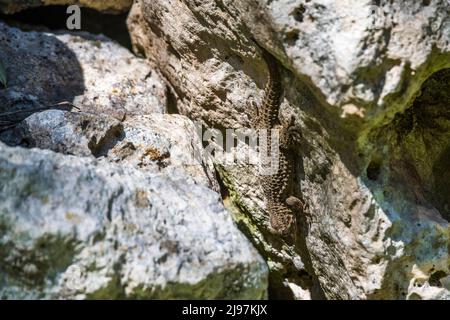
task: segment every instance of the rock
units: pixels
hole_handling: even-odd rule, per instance
[[[133,117],[123,123],[123,139],[108,152],[107,159],[113,162],[127,164],[144,171],[158,171],[168,176],[177,175],[178,170],[192,178],[196,183],[205,185],[219,193],[220,189],[212,161],[203,155],[203,146],[198,134],[199,127],[186,117],[180,115],[153,114]]]
[[[16,146],[20,145],[32,148],[49,149],[59,153],[76,155],[81,156],[94,156],[98,157],[107,153],[109,147],[115,144],[123,136],[123,126],[119,121],[111,117],[102,117],[86,113],[78,113],[60,110],[49,110],[42,112],[36,113],[25,119],[21,123],[11,130],[6,131],[0,135],[0,139],[9,144]]]
[[[60,110],[48,110],[43,112],[36,113],[27,118],[15,127],[0,134],[0,140],[11,146],[19,146],[33,148],[47,149],[60,153],[85,157],[103,157],[112,162],[132,166],[140,170],[154,172],[165,172],[168,177],[180,171],[188,175],[195,181],[219,192],[219,187],[215,176],[213,162],[203,157],[202,144],[197,133],[197,129],[193,122],[181,115],[174,115],[152,114],[145,116],[135,116],[121,122],[112,117],[82,112],[72,112]]]
[[[0,90],[0,140],[8,144],[0,143],[0,290],[0,297],[7,299],[112,299],[116,298],[159,299],[261,299],[267,297],[267,267],[260,255],[236,227],[222,203],[212,162],[202,154],[202,142],[197,135],[197,125],[183,115],[163,114],[169,104],[163,79],[144,61],[103,36],[93,36],[86,33],[69,34],[59,33],[23,32],[0,23],[1,60],[5,63],[9,86]]]
[[[298,75],[307,76],[320,91],[328,103],[341,108],[341,113],[345,113],[345,107],[349,104],[356,104],[369,120],[379,112],[393,114],[398,111],[402,111],[401,105],[415,93],[422,82],[436,71],[449,66],[448,55],[450,48],[448,28],[450,11],[447,1],[424,2],[416,0],[405,6],[400,2],[391,3],[383,0],[378,6],[369,1],[361,1],[357,3],[344,3],[337,1],[310,1],[306,3],[299,1],[279,0],[271,3],[267,8],[273,20],[277,34],[282,40],[283,49],[286,53],[286,61]],[[388,110],[378,110],[383,106],[389,106]]]
[[[79,0],[75,1],[67,0],[35,0],[27,1],[7,0],[3,0],[0,4],[0,10],[4,13],[9,14],[17,12],[24,9],[31,8],[39,6],[54,5],[69,5],[76,4],[81,6],[86,7],[92,8],[100,11],[117,13],[115,12],[124,12],[129,10],[132,4],[132,0]]]
[[[25,118],[36,110],[41,111],[47,108],[59,108],[74,109],[97,114],[106,114],[121,120],[127,116],[164,112],[166,105],[166,87],[160,77],[146,62],[134,56],[127,50],[104,36],[95,36],[85,33],[61,33],[23,32],[0,22],[0,58],[5,66],[8,82],[7,89],[0,89],[0,113],[8,112],[9,116],[3,116],[0,120],[16,122]]]
[[[134,2],[128,21],[135,52],[143,53],[158,67],[174,88],[179,112],[212,128],[221,130],[249,127],[252,102],[260,105],[268,70],[254,40],[271,52],[279,62],[283,78],[284,96],[281,107],[281,122],[293,115],[303,136],[296,150],[296,196],[304,198],[309,211],[298,219],[301,223],[299,244],[290,245],[269,234],[265,203],[254,166],[215,162],[229,196],[225,201],[243,230],[267,260],[271,271],[270,280],[270,297],[293,298],[372,299],[446,298],[449,294],[449,199],[448,188],[450,115],[447,110],[450,60],[450,12],[446,1],[412,1],[408,3],[383,1],[376,7],[372,1],[362,1],[357,4],[339,1],[249,0],[230,3],[216,0],[183,3],[154,0],[142,0]],[[233,155],[244,153],[244,149],[230,148]]]
[[[264,262],[249,242],[235,227],[229,214],[220,203],[218,194],[201,185],[192,182],[180,172],[171,174],[143,172],[129,166],[112,164],[94,159],[64,155],[44,150],[7,147],[0,142],[0,262],[0,296],[4,299],[66,298],[71,299],[108,298],[171,299],[175,298],[224,299],[258,299],[266,297],[267,268]]]

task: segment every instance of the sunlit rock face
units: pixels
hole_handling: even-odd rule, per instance
[[[450,169],[449,110],[448,82],[450,63],[450,12],[446,1],[376,1],[341,1],[333,0],[217,1],[176,1],[140,0],[133,5],[128,21],[135,52],[146,55],[170,83],[176,98],[178,112],[203,123],[205,127],[221,129],[249,127],[252,105],[261,103],[267,70],[255,41],[268,50],[278,60],[283,78],[284,95],[280,115],[282,121],[293,114],[303,137],[296,147],[296,196],[304,199],[309,206],[308,213],[299,218],[299,242],[290,246],[269,233],[265,202],[255,169],[248,165],[215,163],[225,190],[225,202],[241,228],[264,256],[270,268],[270,296],[275,298],[396,299],[449,298],[449,207],[448,176]],[[240,153],[244,151],[237,148],[230,151]]]
[[[195,124],[184,115],[166,114],[170,106],[165,81],[148,63],[110,39],[85,33],[22,31],[0,22],[0,56],[7,78],[7,86],[0,86],[0,298],[5,299],[262,299],[267,297],[268,271],[266,263],[248,239],[239,231],[222,202],[212,162],[201,154],[202,145]]]

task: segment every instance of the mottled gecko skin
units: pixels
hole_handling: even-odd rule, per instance
[[[264,49],[260,47],[268,68],[268,79],[265,88],[265,94],[262,104],[253,115],[252,124],[255,129],[279,129],[280,137],[279,150],[273,150],[279,155],[279,164],[277,172],[271,175],[261,176],[261,181],[265,198],[267,202],[267,210],[270,220],[271,231],[287,240],[295,241],[297,233],[297,221],[296,217],[299,211],[303,211],[303,202],[299,199],[293,196],[294,190],[294,155],[292,151],[293,142],[296,134],[293,123],[294,119],[286,126],[282,126],[279,117],[279,112],[283,91],[280,72],[278,65],[274,57]],[[271,134],[268,132],[267,145],[268,154],[271,155]]]

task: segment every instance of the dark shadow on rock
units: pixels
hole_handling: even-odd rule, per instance
[[[358,178],[371,192],[377,205],[389,216],[393,207],[403,208],[397,213],[411,224],[410,228],[414,230],[413,222],[420,209],[426,209],[430,220],[442,222],[450,219],[450,182],[450,111],[449,107],[450,95],[450,69],[443,69],[431,75],[422,85],[419,92],[404,111],[397,114],[391,122],[377,128],[372,129],[366,141],[368,153],[358,149],[357,142],[363,123],[362,119],[352,118],[341,119],[337,109],[320,103],[323,99],[315,98],[313,92],[297,79],[286,97],[293,105],[298,104],[297,92],[302,92],[305,102],[300,108],[307,115],[303,120],[307,132],[323,136],[329,146],[322,146],[329,149],[321,154],[337,154],[349,173]],[[401,270],[407,270],[412,266],[408,259],[393,260],[386,268],[386,277],[379,290],[374,292],[368,299],[406,299],[408,279],[404,279]],[[318,185],[325,185],[335,178],[329,170],[335,159],[323,157],[321,163],[315,164],[315,168],[305,179]],[[304,139],[298,147],[304,158],[314,158],[314,147],[311,143],[312,139]],[[387,235],[397,241],[404,241],[404,231],[392,228]],[[331,197],[322,203],[326,215],[330,215],[336,203],[330,201]],[[324,242],[331,248],[330,252],[337,252],[332,247],[341,240],[332,236]],[[419,217],[416,232],[427,232],[426,227],[421,226]],[[334,289],[339,289],[339,280],[329,285]],[[302,257],[307,265],[310,254],[306,253]],[[321,237],[325,237],[324,233],[316,231]],[[322,272],[326,272],[326,266],[321,266]],[[296,174],[301,179],[305,178],[300,174]],[[307,233],[301,237],[302,243]],[[319,214],[312,212],[313,217]],[[342,263],[342,271],[346,268]],[[324,194],[330,190],[323,190]]]
[[[389,148],[389,157],[379,156],[370,162],[366,170],[366,176],[374,187],[383,187],[383,172],[390,171],[391,177],[388,183],[395,183],[402,186],[402,195],[411,202],[426,208],[436,209],[435,213],[444,219],[449,220],[449,212],[450,196],[448,179],[450,170],[450,111],[449,107],[450,97],[450,69],[443,69],[430,76],[422,85],[419,93],[404,112],[396,114],[392,122],[379,129],[377,142]],[[374,161],[376,165],[374,172]]]
[[[65,30],[67,19],[69,16],[66,12],[67,6],[62,6],[53,5],[27,9],[12,15],[8,15],[0,14],[0,18],[12,26],[16,26],[24,30]],[[112,14],[103,13],[93,9],[81,7],[81,31],[96,35],[102,34],[116,41],[123,46],[131,50],[131,41],[126,22],[128,13]]]
[[[0,21],[0,58],[4,64],[7,76],[7,88],[0,87],[0,131],[4,131],[13,126],[33,113],[53,108],[71,110],[71,103],[76,96],[83,94],[85,90],[83,70],[74,52],[64,43],[55,36],[47,33],[33,32],[23,32],[18,29],[9,27]]]

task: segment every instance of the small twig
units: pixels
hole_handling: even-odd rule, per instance
[[[35,108],[24,110],[18,110],[9,112],[1,113],[0,112],[0,117],[3,116],[8,116],[23,113],[28,113],[42,111],[48,110],[52,108],[53,107],[59,106],[68,105],[71,107],[75,108],[78,110],[80,110],[81,109],[77,107],[69,102],[65,101],[63,102],[61,102],[51,105],[45,107]]]
[[[14,121],[10,121],[0,120],[0,124],[9,124],[16,123]]]
[[[41,107],[39,108],[35,108],[24,110],[18,110],[9,112],[1,113],[0,112],[0,116],[8,116],[23,113],[27,113],[46,110],[49,108],[47,107]]]
[[[0,127],[0,133],[6,131],[15,127],[20,123],[18,121],[18,123],[8,126],[4,127]]]
[[[78,110],[82,110],[80,108],[71,103],[67,101],[63,101],[49,106],[50,107],[60,106],[67,105]]]
[[[66,105],[79,110],[81,109],[67,101],[63,101],[55,104],[44,107],[28,109],[26,110],[18,110],[9,112],[1,113],[0,112],[0,117],[5,117],[18,114],[25,113],[31,113],[35,112],[48,110],[57,107]],[[8,126],[1,127],[0,125],[0,133],[16,127],[23,119],[22,120],[16,121],[0,120],[0,124],[5,124]]]

